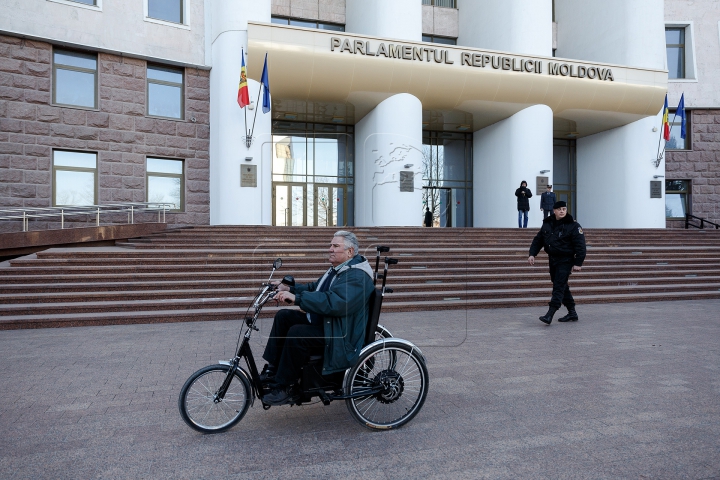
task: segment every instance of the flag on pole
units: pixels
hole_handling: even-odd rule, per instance
[[[662,127],[663,129],[662,133],[662,137],[667,141],[671,140],[670,139],[669,112],[667,94],[666,94],[663,111],[663,116],[662,121],[663,123]]]
[[[239,106],[242,108],[250,104],[248,87],[247,80],[247,72],[245,64],[244,49],[241,52],[242,57],[240,77],[237,99]]]
[[[676,112],[676,116],[681,118],[681,133],[680,135],[682,139],[686,139],[686,118],[684,104],[684,94],[682,94]]]
[[[271,110],[270,101],[270,92],[268,72],[267,53],[266,53],[264,65],[261,78],[261,82],[263,90],[263,96],[262,107],[263,113],[267,113]]]

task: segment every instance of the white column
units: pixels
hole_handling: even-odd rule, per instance
[[[552,123],[553,114],[551,109],[544,105],[536,105],[523,110],[507,119],[478,131],[474,133],[473,160],[473,227],[517,228],[517,200],[514,194],[522,180],[526,181],[533,194],[530,205],[528,228],[539,228],[543,218],[540,208],[540,195],[544,192],[536,192],[535,184],[541,170],[552,170],[553,162]],[[549,179],[552,184],[552,171]]]
[[[247,50],[247,21],[252,20],[270,23],[270,2],[259,2],[251,0],[235,0],[231,2],[216,0],[209,4],[211,9],[208,48],[212,64],[210,82],[210,225],[229,224],[270,224],[271,195],[269,146],[265,145],[263,156],[263,145],[271,141],[271,113],[263,114],[261,110],[257,112],[253,145],[248,149],[244,143],[245,130],[245,112],[247,116],[248,127],[252,126],[255,111],[240,108],[236,100],[241,66],[241,49]],[[257,187],[240,187],[241,166],[257,165]],[[256,81],[248,80],[251,101],[256,103],[259,85]],[[246,161],[246,157],[252,157],[252,161]],[[272,90],[272,75],[269,82]]]
[[[652,132],[653,127],[661,128],[660,116],[646,118],[621,127],[577,140],[577,216],[582,226],[593,228],[665,228],[665,200],[650,198],[650,180],[664,180],[664,162],[657,168],[651,164],[657,153],[659,132]],[[664,0],[608,0],[601,2],[590,0],[555,0],[555,7],[558,35],[557,56],[655,69],[665,69],[664,12]]]
[[[418,0],[346,0],[346,32],[362,34],[385,38],[399,39],[413,41],[422,41],[422,3]]]
[[[496,50],[518,54],[552,56],[552,0],[485,0],[483,1],[463,1],[460,5],[458,45],[463,45],[480,48]]]
[[[417,98],[409,94],[397,94],[383,101],[355,126],[355,226],[420,226],[422,222],[422,104]],[[400,192],[400,171],[411,172],[414,176],[414,192]]]

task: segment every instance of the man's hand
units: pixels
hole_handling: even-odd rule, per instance
[[[289,291],[290,289],[290,287],[286,285],[281,283],[282,282],[275,280],[277,281],[274,281],[270,282],[270,284],[277,287],[277,290],[282,291]]]
[[[281,291],[275,295],[274,299],[280,301],[290,304],[293,304],[295,300],[295,295],[286,291]]]
[[[581,266],[573,266],[572,271],[575,272],[580,272],[581,270]]]
[[[535,257],[534,256],[530,256],[529,255],[528,260],[529,265],[534,266],[535,261]]]

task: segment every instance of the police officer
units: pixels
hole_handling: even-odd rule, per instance
[[[541,229],[535,237],[529,251],[528,263],[532,266],[535,262],[535,257],[543,247],[549,258],[549,267],[551,280],[553,284],[552,296],[547,313],[538,319],[549,325],[560,306],[564,304],[568,310],[568,314],[557,320],[560,322],[577,321],[579,317],[575,310],[575,303],[568,285],[569,275],[574,271],[579,272],[586,256],[586,245],[582,227],[567,212],[566,201],[556,201],[553,206],[553,215],[544,219]]]

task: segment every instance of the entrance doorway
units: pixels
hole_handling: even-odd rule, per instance
[[[274,182],[273,187],[273,225],[278,226],[341,226],[346,225],[347,211],[347,190],[344,186],[334,185],[289,183]]]
[[[576,140],[572,139],[553,139],[553,189],[559,202],[561,200],[566,202],[568,212],[577,220],[576,209]]]
[[[426,206],[433,214],[433,227],[446,227],[453,226],[453,192],[451,188],[437,187],[423,187],[423,195]]]

